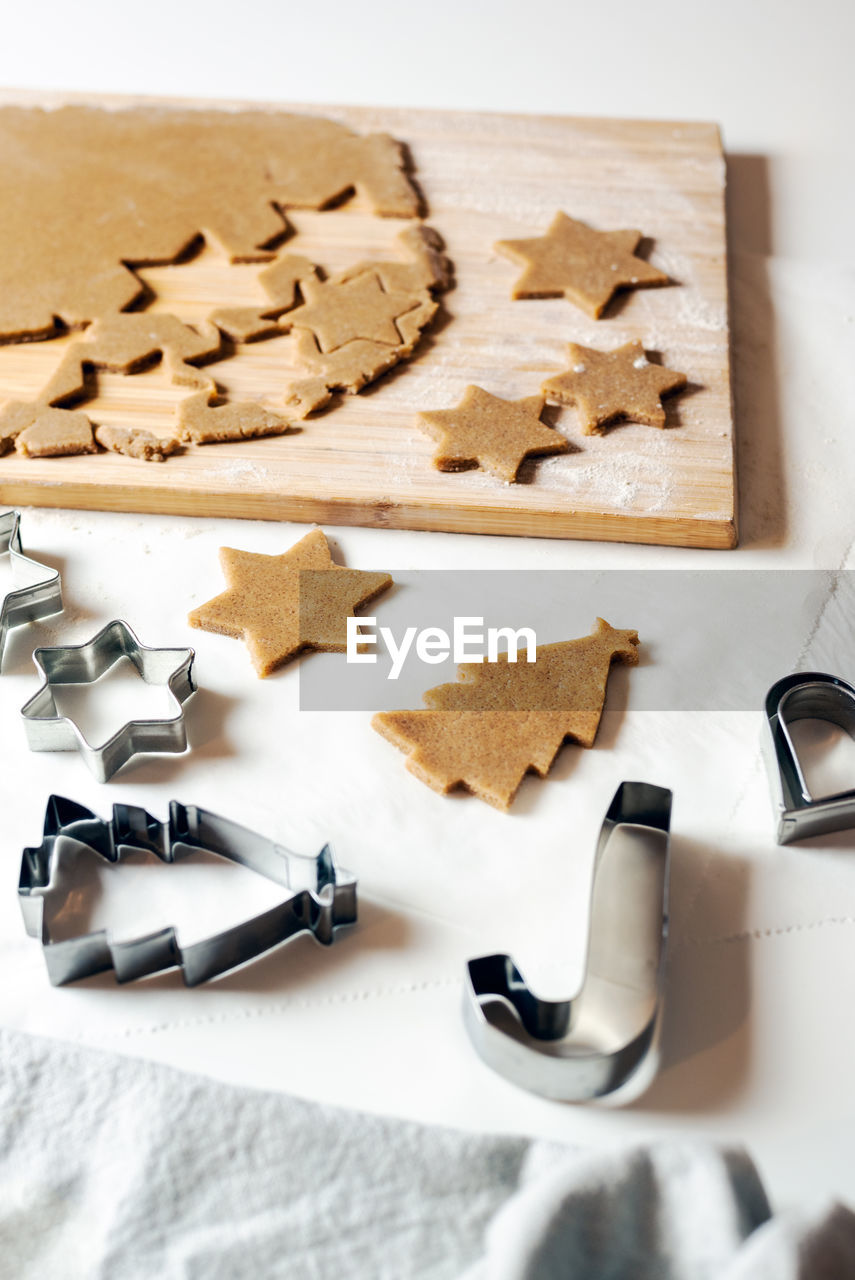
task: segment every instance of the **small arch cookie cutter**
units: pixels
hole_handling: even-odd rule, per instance
[[[816,798],[810,792],[788,725],[801,719],[816,719],[838,726],[855,739],[855,687],[837,676],[815,672],[800,672],[783,677],[771,687],[766,697],[763,754],[769,779],[776,819],[776,841],[782,845],[827,833],[855,827],[855,788]]]
[[[145,753],[183,753],[188,746],[183,705],[197,688],[194,670],[195,651],[190,647],[172,648],[145,646],[124,620],[113,620],[86,643],[75,645],[37,648],[32,657],[44,683],[20,710],[29,746],[32,751],[78,751],[98,781],[104,783],[135,755]],[[54,694],[54,687],[94,683],[123,658],[129,659],[145,683],[167,686],[176,707],[176,715],[169,717],[131,721],[122,726],[101,746],[92,746],[71,718],[59,714]]]
[[[60,571],[38,563],[23,552],[20,531],[20,514],[16,509],[0,513],[0,555],[8,554],[13,580],[20,583],[7,593],[0,604],[0,668],[2,663],[9,629],[36,621],[63,611]]]
[[[570,999],[554,1001],[536,997],[511,957],[502,953],[478,958],[468,963],[468,983],[464,998],[464,1020],[470,1039],[483,1061],[503,1077],[529,1091],[554,1100],[581,1102],[601,1097],[656,1073],[657,1033],[661,1013],[669,917],[671,791],[648,783],[623,781],[617,789],[603,821],[596,849],[585,976],[578,993]]]
[[[170,802],[168,821],[161,822],[141,807],[116,804],[108,821],[72,800],[52,795],[47,802],[42,844],[23,850],[18,893],[27,934],[41,940],[50,982],[57,987],[112,969],[118,983],[125,983],[178,967],[186,986],[194,987],[252,960],[303,931],[311,933],[319,943],[330,945],[341,927],[355,923],[357,916],[357,880],[350,872],[337,868],[328,844],[315,857],[299,855],[272,840],[203,808]],[[254,917],[183,948],[173,926],[135,939],[114,943],[105,930],[53,942],[45,909],[46,895],[56,884],[62,857],[82,846],[114,865],[128,852],[147,851],[168,865],[197,850],[217,854],[293,891],[283,902]]]

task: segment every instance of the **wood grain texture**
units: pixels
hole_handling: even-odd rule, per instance
[[[0,457],[0,499],[2,503],[310,521],[406,528],[624,541],[722,548],[736,545],[735,484],[727,318],[723,157],[715,125],[515,116],[386,109],[288,106],[337,119],[359,130],[386,130],[408,144],[430,222],[444,237],[457,282],[413,357],[357,397],[345,397],[286,437],[192,448],[160,465],[113,455],[40,460]],[[430,463],[435,444],[415,425],[417,411],[452,407],[470,382],[510,400],[536,394],[545,376],[566,367],[566,344],[572,341],[608,349],[635,338],[690,380],[688,391],[668,401],[668,427],[663,431],[633,424],[618,425],[601,438],[583,436],[573,408],[550,410],[549,420],[572,441],[569,454],[524,463],[518,484],[507,485],[483,472],[440,473]],[[518,270],[491,248],[497,239],[539,235],[559,208],[601,230],[636,226],[652,239],[649,258],[677,284],[621,295],[596,322],[562,299],[511,301],[510,289]],[[139,270],[154,296],[151,306],[200,322],[217,306],[251,304],[264,298],[253,264],[232,265],[208,246],[191,262]],[[289,249],[334,270],[371,255],[395,257],[394,237],[406,223],[374,217],[352,202],[324,213],[291,211]],[[95,422],[149,426],[163,435],[187,390],[170,386],[160,367],[133,376],[99,375],[97,398],[81,405]],[[290,335],[237,347],[234,355],[207,366],[226,395],[281,409],[284,387],[298,374]],[[48,380],[70,338],[0,347],[0,399],[30,397]]]

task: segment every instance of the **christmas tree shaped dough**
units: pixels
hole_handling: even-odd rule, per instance
[[[616,630],[600,618],[592,635],[538,647],[535,663],[526,662],[522,654],[514,665],[502,655],[497,663],[462,663],[458,683],[438,686],[424,694],[428,709],[377,713],[372,720],[373,727],[396,746],[408,753],[407,768],[432,788],[443,794],[462,786],[497,808],[508,809],[526,772],[533,771],[545,777],[566,738],[588,748],[593,745],[599,725],[611,663],[617,659],[633,666],[638,662],[638,633],[633,630]]]

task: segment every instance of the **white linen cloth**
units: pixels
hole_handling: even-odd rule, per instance
[[[757,1172],[746,1153],[685,1140],[596,1154],[523,1138],[472,1135],[308,1103],[283,1094],[236,1088],[160,1066],[5,1030],[0,1033],[0,1270],[3,1280],[152,1280],[272,1280],[276,1278],[418,1280],[557,1280],[574,1277],[638,1280],[824,1280],[855,1274],[855,1215],[838,1205],[811,1215],[773,1219]]]

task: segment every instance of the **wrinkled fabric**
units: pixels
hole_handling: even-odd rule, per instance
[[[267,1280],[298,1276],[303,1280],[409,1280],[578,1280],[835,1280],[855,1273],[855,1215],[839,1205],[774,1219],[754,1165],[745,1153],[682,1140],[605,1153],[582,1152],[541,1141],[462,1133],[322,1106],[283,1095],[227,1086],[161,1066],[2,1030],[0,1040],[0,1276],[5,1280],[152,1280]]]
[[[634,1280],[718,1279],[745,1239],[771,1215],[767,1199],[750,1157],[740,1152],[719,1150],[706,1144],[682,1141],[626,1151],[580,1154],[564,1159],[550,1171],[519,1190],[496,1215],[487,1230],[486,1259],[472,1274],[472,1280],[542,1280],[577,1276],[630,1277]]]
[[[747,1153],[681,1140],[611,1153],[576,1153],[559,1159],[549,1172],[520,1188],[496,1214],[487,1229],[484,1257],[467,1273],[466,1280],[708,1280],[844,1280],[855,1275],[855,1213],[837,1204],[773,1218],[756,1169]]]

